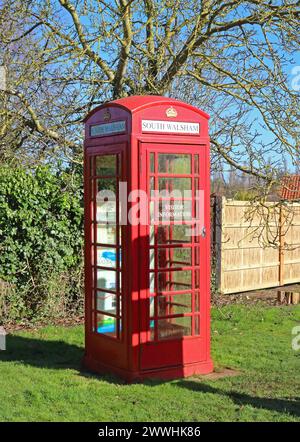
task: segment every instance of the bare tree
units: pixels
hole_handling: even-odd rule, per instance
[[[203,108],[211,114],[211,134],[214,165],[225,163],[247,174],[251,174],[271,188],[276,180],[278,167],[285,156],[290,165],[299,164],[299,93],[291,88],[288,77],[295,53],[299,48],[299,32],[300,2],[296,0],[271,1],[185,0],[3,0],[1,15],[1,46],[4,51],[3,62],[8,58],[9,82],[7,90],[2,95],[2,117],[7,122],[1,133],[3,144],[13,125],[19,129],[19,144],[31,149],[38,138],[40,155],[62,152],[73,160],[77,160],[81,142],[80,122],[84,114],[95,105],[111,99],[134,94],[162,94],[175,96]],[[14,57],[8,57],[17,43],[19,48]]]

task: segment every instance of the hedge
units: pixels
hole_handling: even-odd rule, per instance
[[[78,312],[82,307],[82,278],[83,211],[82,170],[73,171],[45,166],[38,166],[33,171],[23,166],[12,167],[5,165],[0,167],[0,322],[4,323],[8,321],[21,322],[34,322],[46,318],[62,317]]]

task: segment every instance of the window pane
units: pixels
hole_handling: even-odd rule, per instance
[[[104,191],[110,191],[107,193],[109,200],[113,200],[117,199],[115,198],[117,191],[117,183],[116,178],[105,178],[101,179],[96,179],[97,185],[97,192]],[[106,196],[106,194],[103,195]],[[98,196],[101,197],[101,195]]]
[[[157,320],[158,334],[158,339],[160,340],[169,339],[180,338],[184,336],[190,336],[192,331],[191,322],[191,317],[178,317],[180,318],[161,319]]]
[[[98,313],[100,314],[97,314],[97,326],[96,330],[99,334],[100,333],[114,337],[117,337],[117,321],[115,317],[113,317],[102,314]]]
[[[155,169],[155,155],[154,153],[150,153],[150,172],[153,173],[154,173]]]
[[[97,247],[97,266],[99,266],[111,268],[116,268],[117,264],[117,250],[114,248],[109,248]],[[120,265],[121,254],[120,250],[119,253],[119,263]]]
[[[194,334],[196,335],[200,335],[200,316],[196,315],[195,318],[194,322],[195,324],[195,329]]]
[[[200,263],[200,251],[199,247],[197,247],[193,250],[195,250],[195,266],[199,265]]]
[[[194,155],[194,172],[197,174],[199,174],[199,155],[197,154],[198,155]]]
[[[171,202],[167,201],[160,201],[159,204],[158,216],[159,216],[159,221],[188,221],[192,220],[192,201],[175,201]]]
[[[108,244],[116,245],[117,241],[117,228],[115,225],[107,224],[98,224],[97,227],[97,243]],[[121,234],[121,230],[120,228],[120,232]]]
[[[117,183],[115,179],[105,179],[101,180],[97,180],[97,196],[96,200],[97,204],[97,222],[103,222],[116,223],[116,201],[117,187]]]
[[[115,315],[117,312],[117,295],[98,291],[97,294],[97,298],[96,302],[97,310]]]
[[[116,164],[117,156],[115,155],[102,155],[96,157],[96,175],[101,176],[116,176],[117,174],[117,168]]]
[[[158,220],[159,214],[158,207],[158,203],[155,201],[151,200],[149,203],[150,218],[150,222],[153,224]]]
[[[149,298],[149,307],[150,317],[153,317],[155,314],[155,296],[154,298],[153,296]]]
[[[155,189],[155,177],[150,177],[150,190],[152,193]]]
[[[200,272],[199,270],[195,270],[195,288],[200,288]]]
[[[192,310],[192,294],[176,294],[178,295],[157,296],[158,308],[158,316],[168,316],[177,314],[190,313]]]
[[[155,235],[155,230],[154,226],[150,226],[150,245],[154,245]]]
[[[113,270],[97,270],[97,288],[102,289],[106,289],[114,291],[116,291],[117,287],[117,272]]]
[[[191,242],[190,232],[190,228],[189,226],[177,225],[171,225],[169,226],[158,226],[157,231],[157,240],[158,244],[162,245],[167,244],[182,243]]]
[[[158,291],[174,291],[187,290],[192,287],[192,271],[173,271],[171,272],[162,272],[158,273]]]
[[[155,292],[155,273],[151,272],[149,274],[150,285],[149,288],[150,288],[150,292],[153,293]]]
[[[90,234],[91,242],[93,245],[95,238],[95,224],[93,223],[91,223],[90,228]]]
[[[158,154],[158,172],[161,173],[184,174],[191,174],[191,158],[189,154]]]
[[[194,295],[195,298],[194,307],[195,312],[200,312],[200,293],[198,292],[197,291]]]
[[[182,194],[183,191],[191,190],[192,188],[192,182],[190,178],[159,178],[158,181],[158,188],[161,193],[161,191],[168,192],[174,192],[174,197],[179,197],[190,196]],[[175,192],[176,191],[180,191],[179,192],[178,196]]]
[[[154,334],[155,320],[151,319],[150,320],[149,324],[150,330],[150,340],[152,340],[153,342],[154,338]]]
[[[105,202],[106,202],[97,203],[97,222],[113,224],[116,224],[116,205],[114,201]]]
[[[158,268],[172,268],[188,266],[192,265],[192,250],[189,248],[166,248],[162,249],[159,249],[158,254]]]
[[[97,201],[103,202],[104,201],[116,201],[117,189],[117,182],[116,178],[104,178],[102,179],[97,179],[96,181],[97,193]]]
[[[150,269],[154,269],[155,267],[155,253],[154,249],[150,249],[149,252],[149,267]]]

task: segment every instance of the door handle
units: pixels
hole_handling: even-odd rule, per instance
[[[204,239],[206,236],[206,228],[204,225],[203,228],[201,230],[201,235]]]

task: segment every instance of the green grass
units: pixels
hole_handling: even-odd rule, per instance
[[[176,380],[171,382],[149,381],[138,384],[127,385],[112,376],[97,376],[81,371],[80,363],[83,352],[83,330],[81,326],[67,328],[50,326],[36,331],[14,333],[8,337],[8,351],[0,353],[0,421],[216,421],[300,421],[300,351],[296,352],[291,349],[291,329],[300,322],[300,307],[276,307],[232,305],[213,310],[212,335],[212,352],[216,368],[228,367],[240,370],[241,375],[214,380],[194,379]]]

